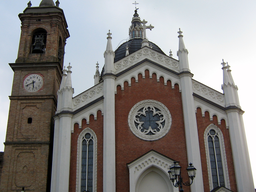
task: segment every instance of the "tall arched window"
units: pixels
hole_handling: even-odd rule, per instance
[[[221,130],[216,126],[212,124],[206,128],[204,136],[205,136],[205,142],[206,154],[208,170],[208,176],[209,178],[210,190],[216,189],[214,188],[221,186],[229,188],[230,187],[228,175],[228,172],[225,149],[224,140]]]
[[[94,131],[89,128],[85,128],[80,134],[78,140],[78,154],[77,158],[78,162],[77,169],[77,192],[85,192],[83,191],[90,192],[97,192],[96,185],[97,167],[96,162],[97,164],[97,139],[95,134]]]
[[[46,48],[46,44],[47,32],[43,29],[36,29],[33,34],[33,36],[31,50],[32,53],[44,53]]]

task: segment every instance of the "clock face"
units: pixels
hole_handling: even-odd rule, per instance
[[[40,74],[30,74],[26,76],[23,82],[23,86],[26,91],[31,92],[36,92],[40,90],[43,86],[43,76]]]

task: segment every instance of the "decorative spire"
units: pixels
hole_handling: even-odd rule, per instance
[[[53,0],[42,0],[39,6],[40,7],[51,7],[55,6]]]
[[[106,51],[113,51],[112,46],[112,40],[111,42],[112,37],[111,36],[112,34],[109,29],[109,32],[107,33],[108,37],[107,35],[108,42],[107,43]]]
[[[27,6],[28,8],[32,6],[32,4],[30,0],[27,4]]]
[[[112,48],[112,36],[111,38],[112,33],[110,33],[110,29],[108,33],[107,32],[108,37],[107,38],[107,44],[106,49],[104,54],[105,60],[105,73],[112,73],[114,70],[114,60],[115,54]]]
[[[178,39],[179,37],[179,51],[178,49],[177,56],[179,57],[180,69],[182,71],[190,71],[189,67],[188,56],[188,51],[185,47],[185,45],[183,39],[182,31],[179,28],[178,35],[179,33]]]
[[[127,44],[126,48],[126,52],[125,56],[128,56],[129,54],[129,48]]]
[[[70,87],[72,87],[71,76],[72,71],[71,70],[72,67],[69,62],[69,66],[66,68],[68,68],[67,72],[67,76],[66,87],[72,88]]]
[[[225,97],[226,107],[231,106],[236,106],[240,108],[240,104],[238,96],[238,92],[237,91],[238,89],[234,82],[231,72],[230,67],[226,61],[225,63],[223,59],[221,63],[223,67],[222,66],[223,72],[223,83],[222,88],[224,92]]]
[[[129,33],[130,39],[137,38],[147,39],[146,38],[146,29],[149,29],[151,30],[155,27],[151,25],[147,26],[146,25],[147,21],[144,21],[146,20],[141,21],[138,13],[137,12],[138,8],[136,8],[134,12],[134,13],[131,23],[133,24],[130,26]]]
[[[231,84],[229,76],[227,70],[229,67],[225,61],[223,60],[225,59],[222,59],[222,63],[220,64],[224,67],[222,67],[223,71],[223,84],[226,85]]]
[[[183,33],[179,27],[178,35],[179,34],[178,38],[179,36],[179,38],[184,36],[181,34]]]
[[[58,8],[60,4],[59,0],[57,0],[55,3]]]
[[[179,27],[178,35],[179,33],[178,39],[179,37],[179,51],[184,51],[188,53],[187,48],[186,50],[185,45],[183,39],[183,34],[181,33],[183,33]]]
[[[98,84],[100,79],[99,67],[99,63],[97,61],[96,66],[96,71],[94,77],[94,85]]]
[[[172,50],[169,51],[169,56],[172,57],[173,55]]]
[[[60,90],[59,88],[60,92],[64,87],[66,83],[67,71],[65,65],[64,67],[62,77],[61,83],[60,86]]]

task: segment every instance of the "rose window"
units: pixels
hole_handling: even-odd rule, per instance
[[[157,101],[153,100],[145,100],[136,104],[131,110],[129,114],[128,122],[131,130],[136,136],[144,140],[156,140],[162,138],[169,130],[171,126],[171,115],[168,109],[161,103]]]

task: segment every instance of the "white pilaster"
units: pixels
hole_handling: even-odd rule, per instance
[[[197,174],[193,184],[191,186],[191,192],[204,192],[203,183],[202,170],[201,159],[198,134],[196,119],[194,107],[194,103],[192,85],[192,75],[190,72],[188,61],[188,52],[184,45],[182,33],[183,32],[179,31],[179,49],[178,53],[180,68],[180,78],[182,97],[183,112],[185,128],[186,144],[187,149],[188,163],[193,163],[197,170]]]
[[[116,159],[115,150],[115,77],[113,73],[114,71],[114,53],[112,49],[111,37],[111,33],[109,32],[107,37],[108,41],[106,50],[104,54],[105,58],[105,71],[103,77],[104,83],[104,121],[103,128],[104,126],[103,135],[103,192],[116,192],[116,170],[115,163]]]
[[[72,96],[74,91],[72,87],[71,76],[71,65],[68,66],[68,71],[63,70],[63,75],[61,84],[60,89],[58,92],[58,103],[57,110],[55,118],[54,133],[54,139],[53,154],[52,167],[51,188],[51,192],[58,192],[69,191],[69,182],[70,160],[71,140],[72,114]]]
[[[71,140],[71,129],[72,115],[70,114],[62,114],[58,116],[60,117],[59,130],[58,151],[58,158],[55,166],[57,167],[57,177],[51,179],[53,180],[51,181],[55,180],[55,182],[56,188],[54,192],[58,192],[69,191],[69,180],[70,164],[70,160]]]
[[[238,97],[237,87],[234,83],[231,73],[230,66],[223,61],[222,63],[223,67],[223,83],[222,88],[224,92],[226,105],[227,110],[226,110],[228,118],[230,136],[232,149],[233,158],[235,171],[236,180],[238,192],[245,192],[243,191],[253,192],[255,191],[252,176],[251,165],[250,163],[248,150],[244,127],[243,120],[242,116],[243,112],[240,108],[240,105]]]
[[[53,153],[52,157],[53,155],[52,166],[53,164],[52,168],[51,183],[51,192],[56,191],[56,180],[58,180],[57,168],[56,164],[57,166],[58,155],[59,157],[58,151],[59,135],[59,118],[60,117],[56,116],[54,118],[55,125],[54,123],[54,132],[53,149]]]

